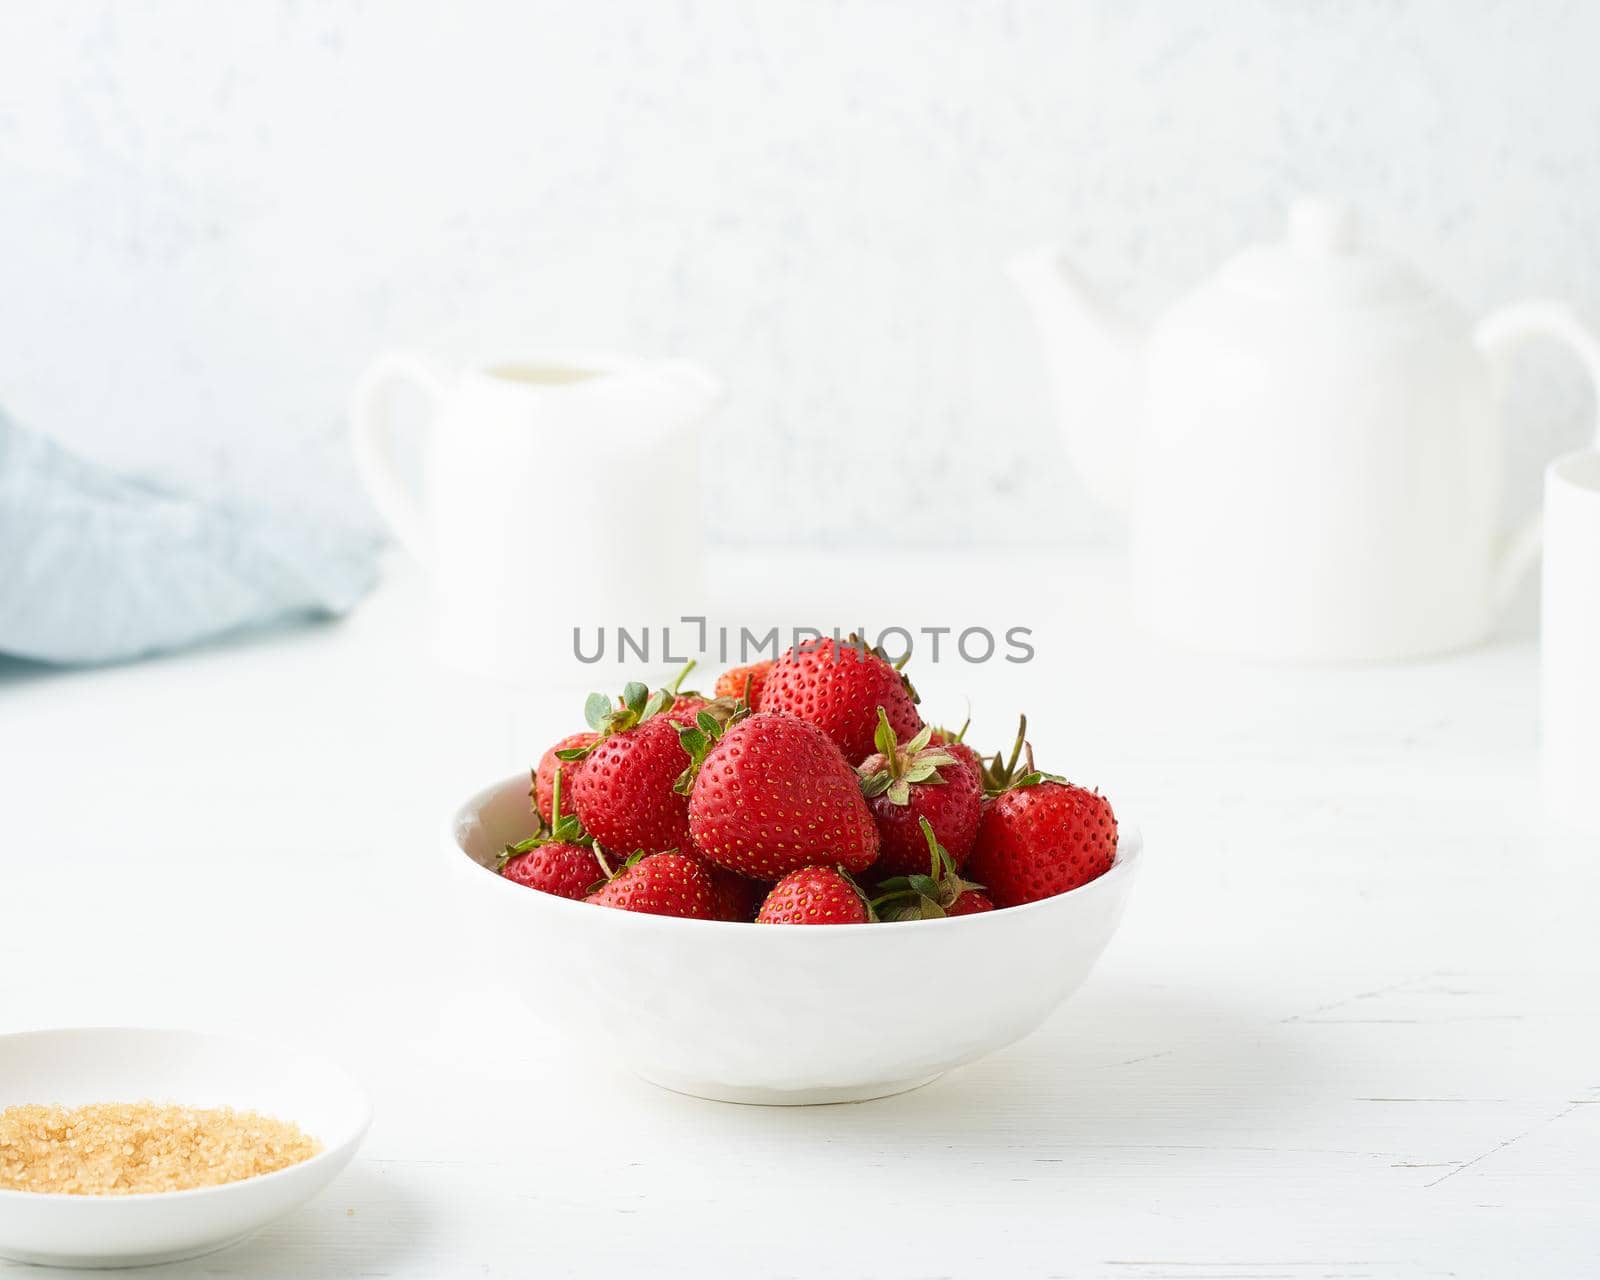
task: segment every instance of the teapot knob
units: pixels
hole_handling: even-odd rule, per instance
[[[1317,256],[1331,255],[1347,251],[1355,244],[1355,217],[1347,206],[1315,197],[1300,197],[1291,204],[1288,219],[1288,241],[1294,252]]]

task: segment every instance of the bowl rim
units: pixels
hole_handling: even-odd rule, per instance
[[[353,1074],[329,1058],[258,1038],[177,1027],[122,1024],[99,1024],[95,1025],[34,1027],[0,1033],[0,1043],[70,1033],[133,1033],[183,1036],[224,1042],[249,1049],[268,1050],[277,1055],[308,1060],[335,1077],[341,1077],[361,1106],[360,1121],[349,1135],[335,1145],[328,1145],[311,1157],[275,1171],[220,1184],[170,1191],[129,1193],[120,1195],[21,1190],[0,1186],[0,1201],[21,1203],[54,1202],[120,1204],[150,1202],[165,1203],[232,1192],[280,1180],[357,1150],[372,1124],[374,1110],[370,1095]]]
[[[929,920],[880,921],[812,928],[774,928],[761,931],[763,937],[861,936],[859,930],[869,926],[877,937],[886,928],[990,928],[994,919],[1013,920],[1021,913],[1039,914],[1062,909],[1067,900],[1082,900],[1134,876],[1142,863],[1143,837],[1139,826],[1117,819],[1118,846],[1112,866],[1100,876],[1070,890],[1024,905],[955,917],[946,916]],[[450,853],[502,887],[496,892],[509,892],[534,901],[535,909],[588,910],[592,904],[530,889],[508,880],[470,855],[462,840],[462,834],[488,801],[513,786],[526,790],[527,771],[521,770],[475,792],[455,809],[444,826],[444,842]],[[618,910],[604,910],[590,914],[600,920],[626,918],[635,923],[619,927],[691,928],[702,931],[709,927],[738,930],[746,936],[751,922],[695,919]]]

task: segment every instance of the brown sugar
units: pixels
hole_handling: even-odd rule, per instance
[[[175,1191],[225,1184],[287,1168],[320,1152],[321,1144],[293,1124],[251,1112],[225,1108],[199,1109],[148,1102],[106,1103],[75,1107],[20,1105],[0,1110],[0,1189],[90,1195],[120,1195]]]

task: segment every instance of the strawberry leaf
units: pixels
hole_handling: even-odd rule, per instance
[[[880,900],[875,909],[880,920],[894,922],[934,918],[945,914],[938,904],[917,894],[909,894],[887,900]]]
[[[649,691],[646,685],[637,681],[630,681],[624,687],[622,698],[623,705],[637,716],[641,715],[649,697]]]
[[[688,763],[675,780],[673,786],[674,793],[687,796],[691,793],[696,779],[707,755],[722,735],[725,727],[713,716],[703,712],[696,719],[696,724],[692,726],[677,725],[679,742],[689,757]]]
[[[877,709],[878,721],[874,736],[874,744],[878,752],[892,762],[896,754],[897,739],[884,707],[880,705]]]
[[[507,864],[515,857],[536,847],[541,843],[541,837],[533,836],[512,844],[507,844],[497,858],[495,871],[503,873]]]
[[[595,692],[588,695],[585,705],[585,719],[590,728],[598,732],[602,731],[603,724],[611,710],[611,703],[607,695]]]
[[[703,756],[709,743],[709,735],[697,727],[680,727],[679,732],[679,742],[692,757]]]
[[[864,798],[871,799],[882,794],[890,787],[894,780],[887,770],[881,770],[861,779],[860,786]]]

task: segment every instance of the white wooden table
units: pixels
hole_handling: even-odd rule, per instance
[[[361,1157],[323,1198],[240,1248],[167,1271],[193,1277],[672,1275],[1279,1277],[1600,1274],[1600,846],[1544,829],[1536,802],[1535,647],[1515,638],[1439,662],[1358,670],[1267,670],[1161,652],[1130,631],[1117,561],[1080,557],[1063,564],[1023,559],[997,573],[973,609],[1034,626],[1040,659],[1028,667],[923,667],[917,674],[929,714],[957,721],[970,694],[980,741],[1005,739],[1024,699],[1047,765],[1101,786],[1146,830],[1148,863],[1127,922],[1086,987],[1030,1040],[911,1094],[870,1104],[790,1110],[729,1107],[664,1093],[535,1029],[516,1004],[517,976],[463,960],[461,923],[441,911],[436,831],[446,810],[476,783],[521,768],[579,716],[570,697],[507,693],[438,671],[423,653],[418,588],[403,572],[348,623],[121,669],[69,674],[0,667],[0,1027],[141,1022],[246,1031],[335,1055],[369,1082],[379,1116]],[[847,598],[846,621],[885,597],[882,580],[799,559],[782,572],[734,561],[719,570],[724,591],[748,605],[760,584],[785,608]],[[927,612],[963,622],[962,596],[941,595]]]

